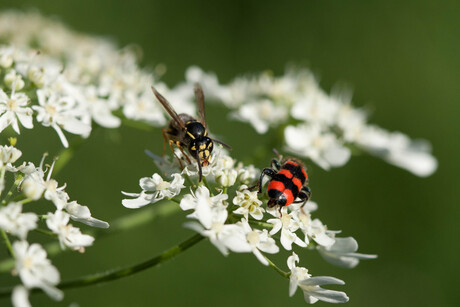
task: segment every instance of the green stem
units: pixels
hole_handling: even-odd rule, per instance
[[[286,272],[282,270],[271,261],[268,257],[264,256],[265,258],[268,262],[270,267],[271,267],[278,273],[283,277],[288,278],[289,278],[291,274],[290,272]]]
[[[98,284],[129,276],[164,263],[170,260],[200,242],[204,237],[199,234],[196,234],[179,244],[167,250],[159,255],[141,263],[123,269],[113,270],[79,278],[71,281],[63,282],[58,285],[58,288],[63,289],[82,287]],[[13,288],[6,288],[4,289],[0,289],[0,297],[10,296]]]
[[[149,208],[137,211],[119,218],[112,222],[110,228],[102,230],[97,229],[93,229],[93,231],[87,233],[93,236],[100,238],[115,234],[122,231],[127,231],[136,227],[147,224],[156,218],[169,216],[181,210],[180,207],[171,202],[164,202],[153,205]],[[45,246],[49,259],[50,258],[64,251],[60,247],[59,242],[51,242]],[[0,274],[7,272],[13,268],[14,264],[14,260],[10,258],[0,261]]]
[[[273,224],[263,221],[253,220],[255,219],[249,219],[248,222],[251,225],[258,226],[265,229],[271,229],[273,228]]]
[[[13,194],[15,189],[17,189],[18,185],[19,185],[23,178],[23,176],[24,175],[20,174],[18,175],[17,175],[15,180],[9,191],[7,193],[5,197],[2,201],[1,203],[2,205],[6,205],[10,199]]]
[[[0,175],[0,184],[3,188],[5,181],[5,175],[6,169],[5,165],[1,165],[0,168],[1,166]],[[0,188],[0,196],[2,192],[2,188]]]
[[[53,238],[57,237],[57,234],[53,233],[53,232],[37,228],[33,230],[35,231],[33,232],[36,232],[44,235],[49,237],[53,237]]]
[[[7,234],[6,233],[3,229],[0,231],[5,242],[5,246],[6,245],[9,252],[12,256],[13,258],[15,257],[13,249],[10,241]]]
[[[191,187],[193,187],[195,184],[190,178],[187,174],[183,174],[183,175]]]

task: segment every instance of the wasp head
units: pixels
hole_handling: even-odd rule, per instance
[[[210,162],[211,153],[213,149],[213,141],[208,137],[203,137],[196,139],[192,140],[189,146],[189,150],[190,154],[198,160],[200,161],[202,166],[207,166]]]

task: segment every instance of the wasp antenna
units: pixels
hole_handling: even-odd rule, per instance
[[[221,141],[214,139],[212,139],[213,141],[219,144],[220,144],[229,150],[232,150],[232,147]]]

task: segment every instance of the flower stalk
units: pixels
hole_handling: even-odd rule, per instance
[[[60,289],[68,289],[89,286],[111,281],[126,277],[167,262],[195,245],[205,238],[197,233],[189,238],[182,242],[165,251],[159,255],[135,265],[121,269],[107,271],[79,278],[70,281],[62,282],[56,286]],[[10,296],[14,288],[2,288],[0,291],[0,297]]]

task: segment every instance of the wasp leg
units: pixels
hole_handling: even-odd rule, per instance
[[[165,154],[166,148],[166,143],[170,142],[168,136],[167,138],[167,133],[168,129],[166,128],[164,128],[160,131],[162,131],[162,135],[164,139],[163,147],[163,151],[162,156],[166,155]],[[174,152],[172,148],[170,149]]]
[[[191,165],[191,161],[190,159],[183,149],[183,148],[180,144],[180,142],[176,141],[176,145],[179,149],[183,155],[186,159],[189,165],[190,163]]]
[[[184,168],[181,160],[176,154],[173,147],[173,143],[174,144],[176,143],[172,140],[168,140],[170,141],[168,142],[171,150],[178,161],[180,165],[181,170],[182,169]]]

